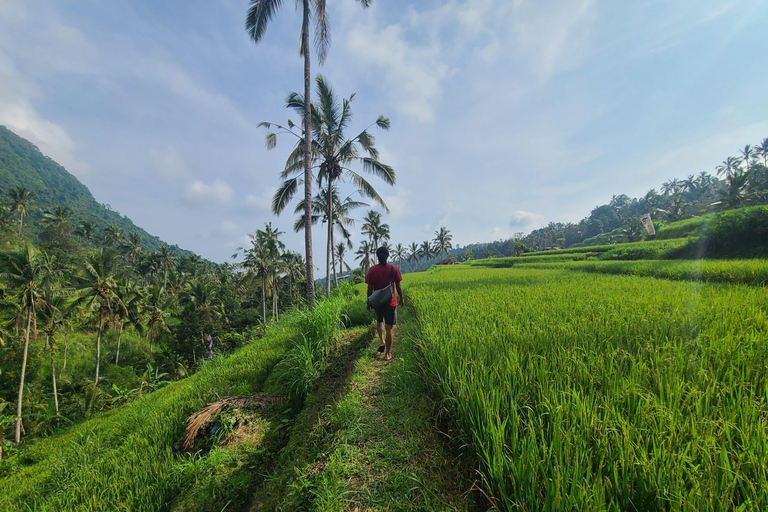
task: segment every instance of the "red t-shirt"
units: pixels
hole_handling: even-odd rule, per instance
[[[399,270],[396,266],[389,264],[384,265],[376,264],[370,268],[366,277],[366,283],[373,286],[373,290],[383,289],[388,283],[392,282],[392,301],[390,302],[390,306],[397,307],[396,289],[393,283],[402,282],[402,277]]]

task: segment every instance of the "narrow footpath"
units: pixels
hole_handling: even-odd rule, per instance
[[[440,511],[473,512],[487,509],[487,504],[472,480],[474,473],[470,465],[459,455],[458,446],[442,433],[448,428],[439,424],[440,408],[430,397],[417,367],[415,348],[417,331],[414,319],[406,308],[399,308],[392,361],[385,361],[377,349],[379,342],[374,327],[352,328],[344,331],[338,354],[320,382],[320,387],[311,394],[293,426],[289,442],[281,452],[273,470],[251,497],[250,511],[295,510],[328,511]]]

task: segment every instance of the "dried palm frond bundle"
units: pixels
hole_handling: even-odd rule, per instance
[[[216,417],[223,409],[235,409],[254,404],[264,408],[281,402],[286,398],[283,396],[264,393],[258,393],[253,395],[240,395],[223,397],[207,406],[207,407],[191,416],[187,420],[185,437],[180,449],[185,451],[190,450],[194,445],[199,433],[205,429]]]

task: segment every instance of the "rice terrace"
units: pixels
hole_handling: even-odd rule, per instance
[[[768,84],[768,68],[762,64],[768,3],[758,0],[609,3],[590,0],[338,0],[191,0],[83,2],[0,0],[0,512],[762,512],[768,510]]]

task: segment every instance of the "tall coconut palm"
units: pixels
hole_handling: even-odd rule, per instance
[[[347,272],[351,270],[350,266],[344,262],[344,254],[346,253],[347,247],[344,243],[338,243],[335,248],[336,256],[338,259],[339,271],[339,275],[343,277],[343,271],[346,267]]]
[[[324,64],[330,43],[330,35],[326,10],[326,0],[301,0],[302,20],[300,54],[304,60],[304,98],[311,98],[310,82],[311,78],[309,42],[310,20],[315,19],[315,43],[320,64]],[[302,112],[303,140],[304,193],[305,209],[305,250],[307,301],[310,308],[314,307],[315,298],[314,287],[314,272],[312,252],[311,217],[312,186],[311,131],[310,106],[307,102]],[[250,5],[246,18],[246,29],[252,41],[257,44],[263,39],[267,26],[282,5],[282,0],[250,0]],[[372,0],[358,0],[363,7],[368,7]]]
[[[14,252],[3,255],[2,260],[2,276],[7,284],[11,299],[16,309],[16,329],[22,326],[24,339],[22,361],[17,406],[15,433],[15,443],[19,444],[22,428],[22,414],[23,395],[29,345],[30,334],[37,331],[36,324],[36,311],[45,304],[43,294],[45,282],[50,273],[40,252],[35,249],[30,243],[25,241],[21,248]]]
[[[114,291],[116,299],[113,304],[113,316],[115,325],[118,331],[115,365],[119,365],[119,360],[122,334],[126,325],[132,326],[136,330],[141,330],[141,304],[144,299],[143,289],[138,286],[133,282],[126,279],[118,279]]]
[[[433,249],[436,256],[447,256],[448,251],[452,249],[452,236],[448,230],[444,227],[440,227],[438,231],[435,232],[435,235]]]
[[[419,252],[420,258],[427,260],[431,259],[435,255],[431,245],[429,241],[424,241],[419,247]]]
[[[361,260],[360,264],[363,271],[366,275],[371,266],[372,262],[372,249],[373,245],[367,240],[360,241],[360,245],[356,253],[356,258]]]
[[[213,323],[224,317],[224,309],[217,295],[215,287],[210,283],[208,279],[202,278],[193,281],[181,296],[181,302],[191,313],[200,335],[201,345],[205,347],[206,334],[212,334],[209,330]],[[195,344],[193,344],[193,360],[196,360],[196,355]]]
[[[105,329],[105,321],[113,316],[113,305],[118,299],[114,290],[118,271],[118,260],[115,251],[107,246],[97,252],[93,252],[87,257],[80,275],[76,278],[77,289],[74,294],[77,306],[84,306],[86,310],[98,311],[98,327],[96,343],[96,366],[94,382],[94,388],[98,385],[100,368],[101,342],[102,336]]]
[[[390,232],[389,225],[381,222],[381,214],[374,210],[370,210],[363,219],[362,234],[369,237],[374,251],[379,247],[379,241],[388,240],[390,236]]]
[[[408,256],[407,261],[413,263],[418,263],[421,257],[420,254],[419,244],[413,241],[408,248],[409,255]]]
[[[9,190],[8,194],[10,195],[12,209],[19,212],[19,230],[18,235],[21,236],[23,225],[23,218],[28,216],[28,211],[33,208],[34,205],[33,200],[35,196],[35,193],[23,187],[17,187],[17,188]]]
[[[392,186],[395,182],[395,172],[391,167],[379,161],[374,137],[368,130],[374,126],[388,131],[390,124],[389,118],[382,116],[354,137],[348,138],[345,132],[352,119],[351,102],[356,95],[340,101],[332,87],[322,75],[316,77],[317,93],[316,103],[311,106],[312,116],[312,160],[318,164],[318,181],[326,183],[326,218],[332,218],[332,210],[334,203],[332,196],[339,180],[348,180],[362,196],[374,200],[388,212],[387,206],[375,188],[360,174],[351,168],[358,164],[364,172],[377,176]],[[292,175],[298,173],[303,166],[303,154],[296,148],[289,158],[281,177],[285,180],[273,197],[273,211],[278,214],[292,198],[297,189],[300,178]],[[330,292],[330,275],[332,268],[333,246],[333,225],[329,223],[327,227],[326,268],[326,293]],[[287,96],[286,106],[300,113],[306,109],[303,95],[293,92]],[[268,147],[273,147],[278,133],[268,133],[267,138]],[[275,124],[283,133],[292,131],[292,125],[285,127]],[[275,123],[260,123],[269,128]]]
[[[41,316],[44,322],[44,330],[46,337],[46,344],[48,347],[50,355],[52,387],[54,402],[54,410],[57,417],[59,416],[59,406],[56,375],[56,368],[54,355],[56,346],[56,334],[60,326],[66,324],[66,318],[70,311],[68,299],[64,294],[61,289],[49,287],[44,294],[40,310]]]
[[[261,280],[263,321],[266,325],[266,302],[267,288],[269,284],[269,292],[273,297],[273,316],[277,317],[276,306],[277,308],[276,285],[277,276],[282,268],[280,261],[281,253],[285,248],[284,243],[279,240],[279,235],[284,234],[276,228],[272,228],[271,223],[267,223],[264,230],[257,230],[255,235],[249,235],[251,247],[244,251],[245,259],[240,265],[247,270],[244,277],[246,281],[258,276]]]
[[[397,261],[398,266],[402,266],[403,262],[407,259],[407,249],[402,243],[398,243],[393,249],[392,255],[394,260]]]
[[[742,173],[741,165],[742,161],[740,158],[733,157],[729,157],[724,161],[720,165],[716,167],[716,171],[718,176],[724,174],[727,181],[731,176]]]
[[[768,169],[768,138],[764,138],[755,148],[755,152],[757,157],[761,157],[763,160],[763,166]]]
[[[751,145],[747,144],[743,149],[739,151],[741,158],[747,168],[745,170],[748,174],[750,170],[750,165],[757,155],[757,152]]]
[[[167,277],[169,268],[175,265],[177,258],[171,247],[166,244],[162,244],[159,250],[155,254],[159,267],[163,269],[163,288],[167,287]]]
[[[142,302],[141,309],[146,321],[147,331],[146,337],[149,348],[149,364],[152,364],[153,346],[158,331],[170,332],[164,320],[171,314],[166,311],[170,308],[170,300],[164,288],[157,283],[147,289],[146,296]]]

